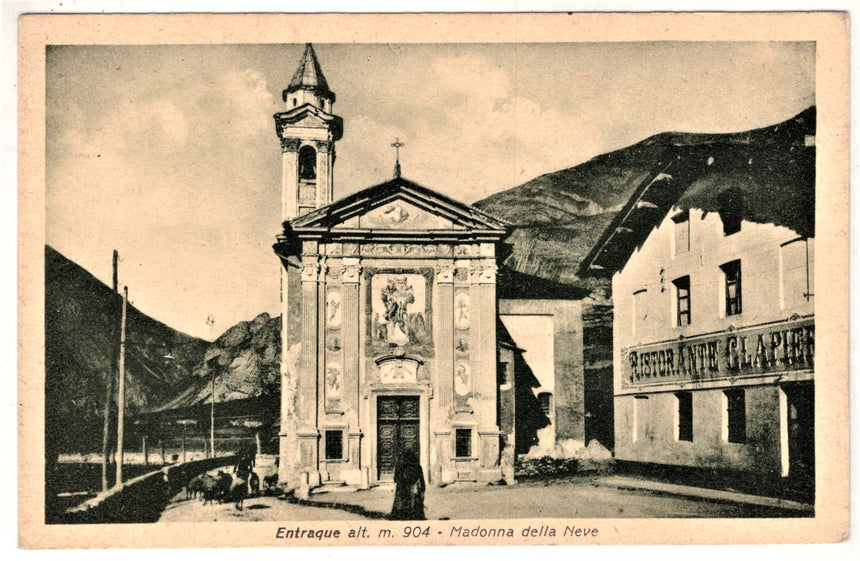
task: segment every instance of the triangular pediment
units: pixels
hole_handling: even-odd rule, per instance
[[[333,227],[350,227],[372,229],[416,230],[421,229],[463,229],[462,226],[455,225],[452,220],[421,208],[401,197],[396,197],[389,202],[349,219]]]
[[[366,189],[295,219],[291,223],[292,230],[309,229],[344,229],[418,231],[425,230],[488,231],[504,233],[508,225],[476,208],[460,202],[403,178],[396,178],[385,183]]]

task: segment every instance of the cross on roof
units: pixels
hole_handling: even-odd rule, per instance
[[[396,138],[394,143],[391,144],[392,147],[395,147],[396,151],[396,158],[398,162],[399,160],[399,148],[405,146],[405,143],[403,143],[398,139],[400,138]]]
[[[396,138],[394,143],[390,145],[396,149],[396,160],[394,174],[395,177],[400,177],[401,173],[400,165],[399,160],[399,151],[400,147],[406,145],[400,141],[398,136],[398,138]]]

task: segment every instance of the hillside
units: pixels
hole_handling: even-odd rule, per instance
[[[700,189],[690,190],[686,202],[714,206],[705,198],[716,180],[721,185],[746,185],[752,182],[765,188],[757,190],[765,193],[772,187],[777,194],[786,194],[795,178],[814,178],[814,156],[811,162],[804,151],[794,151],[799,140],[802,145],[805,135],[815,134],[815,111],[813,107],[782,123],[746,132],[723,134],[661,133],[628,147],[596,157],[575,167],[542,175],[520,186],[493,195],[474,204],[479,208],[515,225],[507,241],[513,248],[503,265],[520,273],[588,289],[600,285],[600,281],[580,278],[576,274],[580,263],[637,187],[657,172],[658,165],[679,154],[706,152],[720,162],[719,173],[712,173],[708,181],[699,183]],[[774,220],[773,213],[760,210],[750,214],[750,219],[764,221],[791,220],[787,218]]]
[[[230,328],[210,345],[201,359],[193,368],[190,382],[184,390],[154,410],[155,412],[190,407],[211,402],[211,381],[214,373],[216,403],[222,403],[226,401],[273,396],[280,393],[280,316],[272,317],[264,313],[249,321],[243,321]]]
[[[498,297],[584,298],[596,292],[598,296],[608,296],[608,280],[577,277],[579,265],[638,186],[657,173],[660,163],[683,154],[700,153],[714,155],[718,163],[694,180],[680,203],[710,208],[717,204],[715,186],[759,186],[758,194],[773,190],[783,205],[766,204],[772,199],[750,196],[748,219],[781,223],[798,214],[790,210],[798,204],[814,205],[792,197],[794,183],[814,177],[814,152],[795,148],[816,129],[814,107],[783,123],[749,132],[725,134],[662,133],[620,150],[599,156],[578,166],[544,175],[515,188],[494,195],[475,204],[480,208],[515,225],[506,242],[510,251],[498,273]],[[211,402],[211,381],[214,373],[217,404],[248,399],[248,410],[259,411],[259,402],[273,399],[280,391],[280,318],[263,314],[235,325],[214,341],[196,363],[184,366],[192,373],[187,384],[169,398],[158,403],[149,411],[187,414],[189,407],[204,415],[201,405]],[[791,223],[801,233],[811,226]]]
[[[85,270],[47,245],[45,251],[45,368],[46,457],[51,458],[58,452],[91,452],[101,449],[103,413],[107,375],[114,370],[112,356],[118,345],[122,297]],[[144,314],[130,305],[127,310],[126,351],[126,385],[127,413],[131,415],[171,399],[187,386],[191,369],[203,358],[208,343],[179,332]]]

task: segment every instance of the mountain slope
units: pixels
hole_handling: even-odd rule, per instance
[[[58,452],[77,451],[92,452],[101,448],[103,413],[107,375],[115,371],[113,355],[118,347],[122,300],[120,296],[85,270],[47,245],[45,251],[45,369],[46,451],[48,459]],[[127,311],[126,348],[126,394],[127,414],[132,415],[172,398],[187,386],[191,368],[203,358],[208,342],[178,332],[129,305]]]
[[[814,134],[816,109],[812,108],[783,123],[748,132],[727,134],[662,133],[568,169],[540,176],[518,187],[491,196],[474,205],[515,225],[506,241],[509,251],[498,273],[498,294],[500,298],[585,298],[596,291],[608,294],[608,280],[577,277],[577,268],[638,186],[658,172],[660,164],[683,153],[713,154],[717,162],[691,183],[680,203],[706,209],[718,204],[715,187],[759,186],[750,198],[749,220],[782,222],[797,214],[785,211],[796,204],[769,205],[760,195],[771,191],[782,201],[789,200],[795,183],[814,177],[814,157],[810,160],[808,150],[796,149],[805,136]],[[280,389],[280,318],[262,314],[252,320],[238,323],[211,344],[197,364],[187,368],[192,372],[188,385],[152,410],[163,412],[199,407],[211,401],[211,381],[214,373],[217,403],[277,395]]]
[[[599,285],[601,281],[578,278],[577,271],[579,264],[637,187],[658,172],[658,166],[680,153],[707,152],[721,162],[719,175],[711,174],[722,185],[746,185],[752,182],[761,187],[757,192],[766,194],[770,188],[777,195],[791,190],[792,180],[814,178],[814,157],[810,160],[802,150],[795,151],[798,141],[802,144],[805,136],[815,134],[815,111],[813,107],[782,123],[746,132],[723,134],[661,133],[628,147],[596,157],[575,167],[543,175],[515,188],[495,194],[474,204],[479,208],[515,225],[507,242],[513,246],[503,265],[520,273],[589,289]],[[712,206],[708,193],[714,194],[714,181],[698,182],[699,189],[689,191],[685,203]],[[790,218],[774,218],[774,212],[764,212],[762,203],[748,218],[759,221],[778,221]]]

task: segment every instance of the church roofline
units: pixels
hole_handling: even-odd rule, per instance
[[[508,231],[510,224],[470,205],[465,204],[443,194],[402,177],[396,177],[385,182],[364,189],[288,222],[289,228],[294,232],[326,231],[331,227],[371,208],[376,208],[399,196],[419,206],[432,207],[436,210],[442,210],[445,216],[469,230],[461,232],[448,230],[436,232],[441,235],[457,235],[476,230],[491,234],[505,235]],[[355,231],[367,232],[367,229],[355,229]],[[403,230],[402,235],[411,233]],[[344,229],[345,233],[353,229]]]

